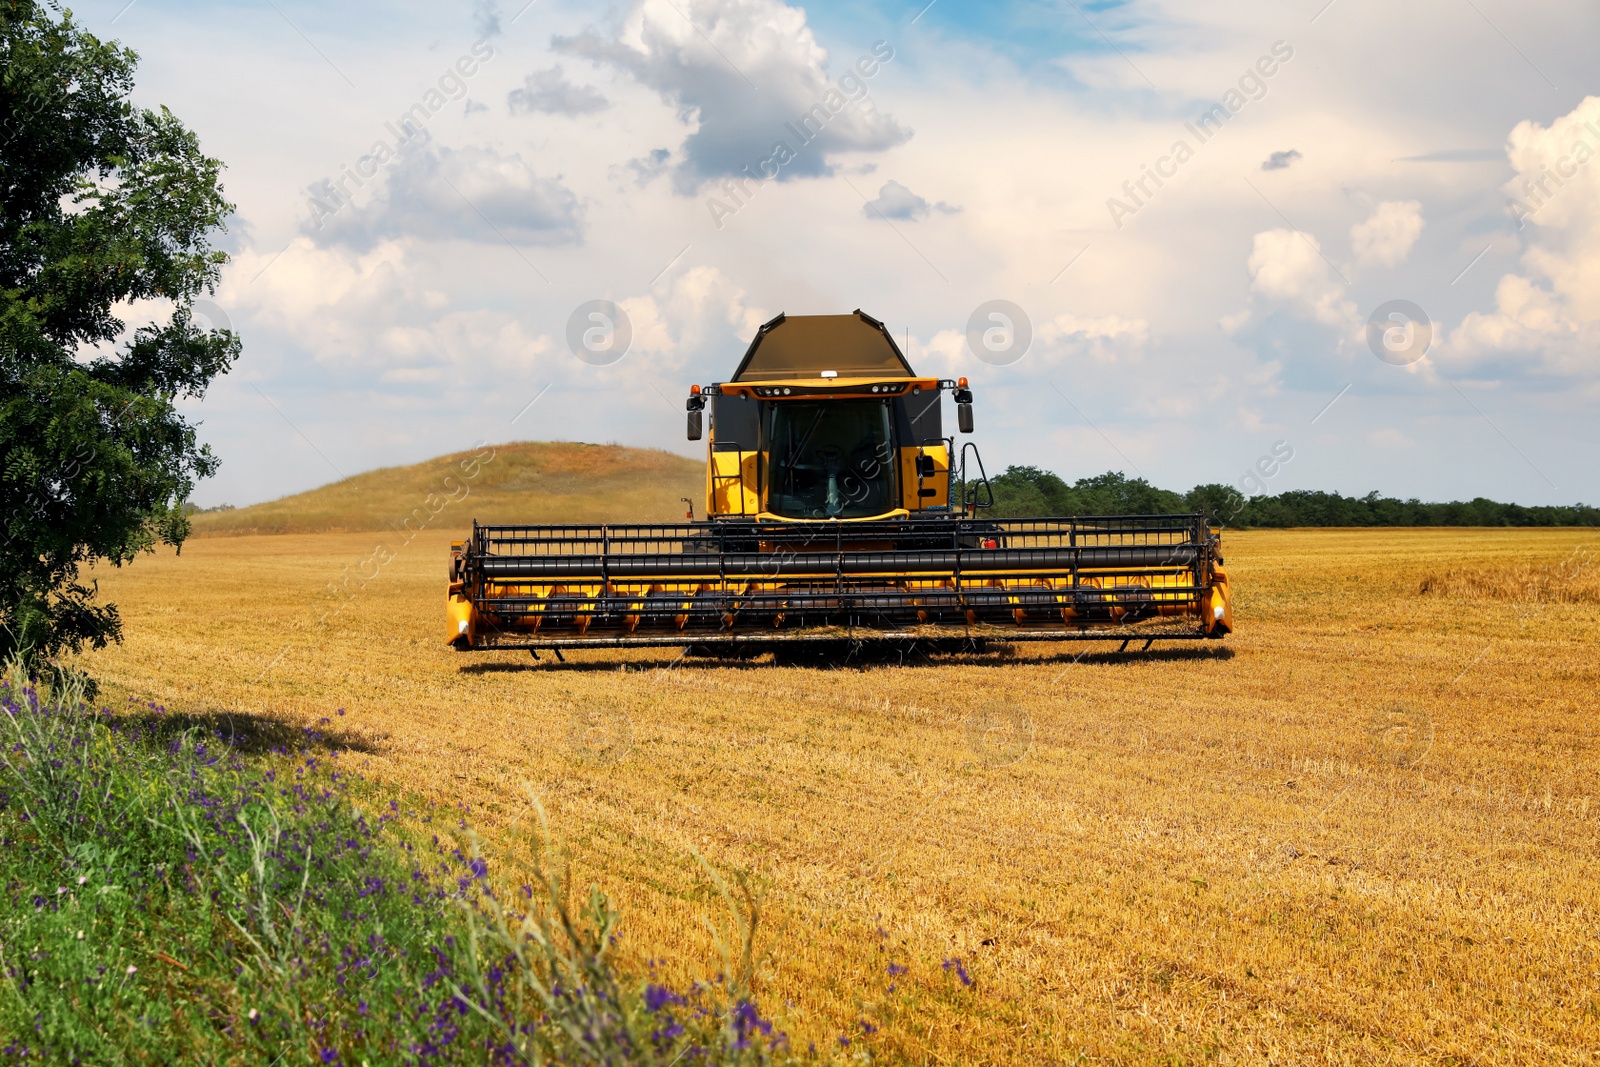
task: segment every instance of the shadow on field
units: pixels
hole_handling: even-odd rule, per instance
[[[1154,648],[1144,651],[1133,650],[1121,651],[1112,650],[1069,654],[1064,652],[1053,656],[1039,658],[1034,662],[1075,662],[1092,665],[1130,664],[1144,662],[1182,662],[1225,661],[1233,659],[1235,654],[1233,648],[1209,643],[1202,645],[1197,643],[1189,646]]]
[[[1121,650],[1114,648],[1055,648],[1047,655],[1019,655],[1016,646],[991,642],[987,647],[936,647],[915,643],[904,645],[836,641],[801,644],[718,647],[693,646],[674,654],[641,659],[587,658],[598,650],[585,650],[585,658],[558,661],[545,651],[537,661],[495,661],[464,664],[457,670],[466,675],[537,672],[612,673],[622,670],[639,673],[661,670],[696,671],[757,671],[770,667],[799,667],[823,670],[953,666],[1002,668],[1028,664],[1128,665],[1146,662],[1169,663],[1232,660],[1234,649],[1212,643]]]
[[[130,702],[128,709],[114,714],[118,727],[129,737],[152,744],[166,744],[185,734],[197,734],[242,755],[280,754],[310,752],[355,752],[371,754],[379,750],[371,743],[332,728],[332,720],[323,718],[316,727],[297,727],[270,717],[240,712],[183,713],[167,711],[158,705]]]

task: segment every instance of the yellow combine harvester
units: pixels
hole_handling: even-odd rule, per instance
[[[942,401],[950,393],[961,433],[972,433],[972,394],[965,381],[918,376],[882,324],[859,311],[851,315],[777,317],[761,327],[730,382],[690,388],[688,439],[701,440],[704,412],[711,410],[704,521],[656,525],[485,526],[474,523],[471,539],[452,546],[448,609],[450,643],[461,651],[688,645],[723,651],[778,643],[882,640],[975,647],[987,640],[1144,640],[1218,638],[1231,631],[1231,606],[1217,538],[1198,514],[990,520],[976,517],[994,501],[974,445],[943,434]]]

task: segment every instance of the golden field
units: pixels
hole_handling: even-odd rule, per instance
[[[653,959],[673,979],[715,971],[707,922],[723,915],[694,853],[722,871],[749,870],[767,884],[758,990],[802,1051],[813,1041],[825,1060],[927,1064],[1166,1063],[1594,1063],[1600,1058],[1600,788],[1595,699],[1600,690],[1600,541],[1591,530],[1248,531],[1224,537],[1239,632],[1220,644],[1116,657],[1110,645],[1037,647],[964,658],[817,666],[679,659],[676,652],[570,653],[566,666],[507,653],[464,657],[443,644],[447,545],[475,515],[468,499],[404,545],[386,533],[208,537],[96,577],[125,616],[126,644],[84,657],[113,700],[133,695],[191,714],[312,725],[329,718],[342,763],[394,791],[453,809],[460,803],[509,881],[527,816],[520,783],[531,783],[570,846],[579,880],[598,882],[622,908],[625,957],[641,971]],[[371,579],[354,578],[387,537],[393,556]]]

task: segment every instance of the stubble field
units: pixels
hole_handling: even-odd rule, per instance
[[[1228,533],[1225,541],[1239,633],[1219,645],[1113,656],[1115,646],[1017,647],[1011,654],[825,666],[681,659],[675,650],[570,654],[566,666],[507,653],[463,657],[442,644],[448,531],[417,536],[367,582],[343,581],[372,557],[377,534],[208,537],[97,577],[125,615],[126,644],[84,657],[114,702],[131,695],[198,716],[318,725],[343,749],[337,760],[393,792],[462,813],[507,881],[515,884],[531,785],[567,844],[580,880],[598,882],[622,908],[624,959],[679,980],[716,971],[710,930],[723,911],[697,859],[766,884],[758,989],[798,1047],[844,1063],[1600,1063],[1600,785],[1594,700],[1600,689],[1600,544],[1591,531],[1390,530]]]

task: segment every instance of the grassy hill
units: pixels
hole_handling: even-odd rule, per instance
[[[515,442],[444,456],[414,465],[376,470],[286,498],[229,511],[197,513],[192,519],[195,536],[397,529],[418,508],[427,509],[429,498],[451,500],[439,514],[439,521],[469,528],[471,521],[509,523],[626,522],[675,521],[684,515],[683,496],[694,500],[699,517],[704,495],[704,464],[663,451],[567,442]],[[480,457],[475,477],[466,477],[474,456]]]

